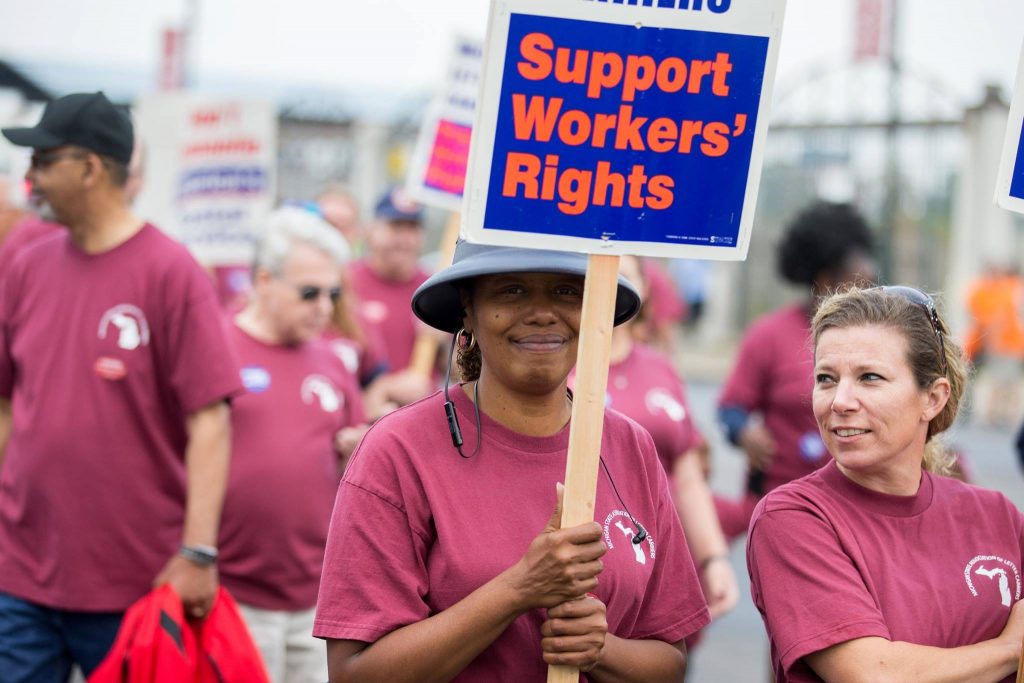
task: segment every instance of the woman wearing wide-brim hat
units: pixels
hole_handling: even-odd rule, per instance
[[[332,681],[544,681],[548,663],[576,666],[592,681],[681,681],[687,667],[683,638],[708,622],[708,615],[665,478],[649,435],[621,414],[605,413],[594,522],[559,530],[560,498],[555,486],[564,476],[572,398],[565,383],[577,356],[586,257],[578,254],[462,243],[457,246],[453,265],[428,279],[413,296],[412,307],[423,322],[454,334],[463,382],[378,420],[355,452],[340,488],[328,541],[314,634],[326,639]],[[629,319],[640,306],[636,290],[620,277],[615,310],[616,324]]]

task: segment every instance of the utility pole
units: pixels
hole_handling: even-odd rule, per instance
[[[185,0],[185,12],[183,21],[184,65],[183,88],[195,88],[197,81],[197,67],[196,48],[198,43],[199,5],[200,0]]]
[[[897,270],[900,242],[898,233],[901,224],[900,167],[899,149],[901,117],[901,74],[902,68],[899,41],[900,16],[901,0],[889,0],[889,28],[888,71],[888,110],[889,116],[886,128],[886,152],[885,187],[880,262],[882,278],[891,279],[899,274]]]

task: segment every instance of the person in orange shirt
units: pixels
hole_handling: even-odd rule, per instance
[[[1008,267],[989,266],[971,287],[967,302],[971,323],[965,342],[967,356],[979,369],[978,405],[981,418],[987,424],[1009,425],[1019,419],[1021,371],[1024,363],[1024,322],[1021,317],[1021,309],[1024,304],[1024,281],[1015,269]]]

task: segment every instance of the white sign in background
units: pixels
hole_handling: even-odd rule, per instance
[[[200,262],[209,266],[248,264],[252,261],[259,228],[274,203],[276,193],[277,111],[272,102],[244,100],[176,91],[155,94],[141,98],[134,110],[137,133],[146,146],[146,175],[144,185],[136,204],[136,212],[185,244]]]
[[[705,4],[702,12],[678,7],[648,6],[576,0],[492,0],[484,61],[484,80],[473,131],[463,210],[463,232],[470,241],[511,246],[524,246],[601,254],[635,254],[664,257],[740,260],[746,257],[752,228],[786,0],[733,0]],[[597,199],[595,195],[589,208],[569,217],[541,208],[537,197],[508,200],[493,166],[506,164],[505,158],[497,156],[496,145],[507,151],[513,145],[510,125],[499,131],[499,116],[510,117],[508,99],[503,103],[503,79],[520,76],[506,66],[507,50],[520,50],[509,38],[513,15],[556,18],[591,24],[585,29],[592,32],[595,23],[608,25],[608,34],[619,43],[594,40],[589,46],[591,54],[629,44],[619,55],[623,58],[649,50],[666,54],[662,39],[687,40],[679,31],[700,32],[701,40],[711,46],[709,59],[714,60],[716,40],[728,41],[731,36],[753,36],[768,40],[762,64],[744,64],[743,69],[764,69],[758,94],[745,80],[732,80],[731,89],[756,103],[744,112],[757,120],[742,156],[726,162],[743,168],[729,168],[716,159],[695,160],[698,154],[672,159],[673,153],[623,155],[617,158],[623,178],[633,169],[669,169],[673,163],[686,164],[688,170],[677,172],[673,182],[695,200],[680,201],[678,207],[691,212],[686,226],[676,219],[663,220],[649,195],[647,208],[635,205],[622,209],[606,204],[597,207],[597,237],[566,233],[582,232]],[[692,101],[683,92],[659,110],[653,100],[669,98],[652,90],[622,102],[646,117],[701,117],[702,111],[686,111]],[[704,199],[719,189],[706,181],[702,168],[711,168],[724,177],[744,178],[725,211],[721,226],[700,210]],[[573,106],[580,106],[593,122],[615,110],[578,94],[591,83],[557,83],[550,78],[535,91],[552,102],[556,98],[578,97]],[[561,162],[563,168],[582,147],[577,143],[554,144],[544,149],[531,140],[533,157],[545,164],[544,172]],[[623,38],[622,27],[665,29],[670,31],[648,31],[652,42],[637,47],[632,37]],[[516,224],[510,229],[494,228],[487,215],[493,192],[506,210],[492,210],[491,215]],[[744,131],[737,117],[737,125],[725,135],[739,136]],[[609,141],[603,150],[611,157],[620,152]],[[719,97],[714,107],[727,108],[729,97]],[[653,229],[661,232],[660,239],[648,239]],[[548,54],[557,61],[557,45]],[[646,234],[637,240],[635,228]],[[568,126],[570,135],[581,129]]]
[[[996,183],[995,200],[1000,207],[1024,214],[1024,46],[1019,59],[1015,88],[1009,114],[1002,156]]]
[[[411,161],[406,186],[409,192],[422,203],[453,211],[461,210],[467,153],[462,151],[461,136],[471,128],[474,121],[482,71],[483,41],[461,36],[455,39],[445,76],[444,86],[433,100],[424,118]]]

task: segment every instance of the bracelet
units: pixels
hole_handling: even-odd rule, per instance
[[[179,555],[196,564],[202,566],[210,566],[216,563],[218,556],[218,551],[215,547],[202,545],[183,545],[179,548]]]
[[[705,571],[713,562],[721,560],[726,561],[729,559],[728,554],[723,553],[719,554],[714,554],[705,558],[700,562],[699,567],[700,571]]]

